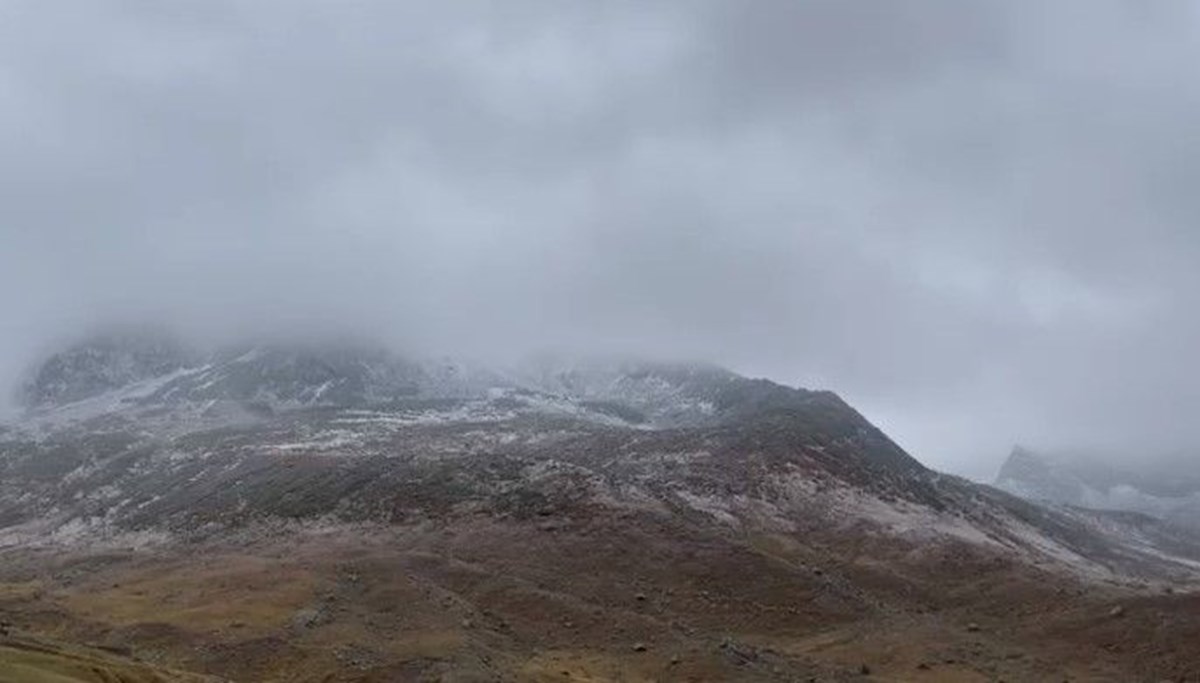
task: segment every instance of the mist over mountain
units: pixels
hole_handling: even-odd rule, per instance
[[[832,2],[655,2],[567,8],[520,0],[499,13],[477,2],[435,8],[375,0],[336,10],[321,2],[207,3],[203,9],[111,8],[76,0],[54,7],[18,0],[3,13],[0,175],[6,188],[0,224],[1,385],[11,386],[40,354],[83,329],[115,319],[159,319],[193,337],[345,330],[436,356],[520,355],[534,349],[700,359],[788,384],[836,388],[913,451],[944,468],[990,480],[1014,439],[1062,448],[1169,451],[1199,445],[1197,384],[1188,363],[1198,338],[1193,123],[1197,116],[1195,12],[1190,2],[1148,5],[1124,0],[960,3],[932,0],[865,10]]]
[[[1081,452],[1043,454],[1018,446],[1013,451],[998,474],[995,483],[997,487],[1029,499],[1094,509],[1139,512],[1177,524],[1200,528],[1200,471],[1193,467],[1191,456],[1140,454],[1137,458]]]
[[[611,356],[575,357],[541,353],[507,365],[486,366],[477,361],[405,354],[381,344],[341,338],[299,340],[267,339],[231,343],[206,350],[160,328],[110,326],[53,353],[29,370],[18,395],[27,415],[51,414],[62,409],[84,409],[84,413],[125,408],[176,406],[211,409],[216,404],[252,405],[269,412],[316,407],[348,408],[389,407],[411,401],[503,400],[511,404],[529,398],[559,398],[634,425],[660,428],[722,422],[754,414],[768,414],[815,404],[845,405],[835,394],[788,388],[764,379],[751,380],[714,365],[695,362],[671,362]]]
[[[178,2],[0,1],[0,680],[375,683],[382,681],[1026,681],[1192,680],[1200,667],[1200,380],[1200,192],[1200,0],[904,0],[613,0],[609,1],[211,0]]]
[[[1066,660],[1053,646],[1089,642],[1128,609],[1148,614],[1144,601],[1181,592],[1186,598],[1156,608],[1175,612],[1182,644],[1200,631],[1186,603],[1200,580],[1200,531],[1130,506],[1093,506],[1093,480],[1050,478],[1057,466],[1018,450],[999,483],[1030,501],[927,468],[835,393],[752,379],[710,364],[542,355],[507,367],[422,355],[346,338],[255,339],[207,347],[154,329],[110,327],[45,354],[21,388],[22,412],[0,426],[0,610],[21,625],[0,629],[0,673],[37,651],[39,670],[57,671],[84,656],[94,672],[131,670],[134,653],[206,673],[249,681],[265,671],[293,680],[360,680],[369,676],[451,673],[473,680],[539,680],[544,647],[554,649],[554,677],[588,679],[601,670],[674,670],[707,680],[855,679],[866,667],[899,673],[936,666],[951,676],[990,673],[1034,680],[1076,666],[1173,672],[1192,661],[1188,645],[1173,645],[1131,656],[1077,644]],[[780,634],[825,638],[829,628],[850,629],[859,665],[816,651],[776,649]],[[1014,591],[1044,611],[1038,622],[1067,634],[1048,640],[1012,613]],[[898,639],[920,659],[881,658],[871,639]],[[98,639],[113,658],[78,648]],[[950,643],[957,655],[935,656]],[[1005,585],[996,597],[982,586]]]

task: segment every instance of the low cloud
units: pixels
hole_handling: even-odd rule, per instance
[[[555,347],[709,359],[784,382],[837,389],[928,464],[988,477],[1010,444],[1184,451],[1200,444],[1200,392],[1190,356],[1200,338],[1198,307],[1200,116],[1198,5],[1105,0],[866,3],[834,1],[551,3],[266,2],[114,3],[13,1],[0,8],[0,297],[3,307],[0,377],[10,380],[52,341],[113,319],[159,319],[208,336],[317,326],[371,333],[402,346],[479,355]]]

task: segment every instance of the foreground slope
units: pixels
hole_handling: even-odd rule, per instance
[[[116,681],[123,683],[220,683],[219,679],[172,670],[160,666],[134,661],[120,653],[97,648],[87,648],[26,634],[9,633],[7,629],[0,636],[0,683],[109,683]]]
[[[33,400],[27,417],[4,432],[0,460],[0,609],[32,630],[57,630],[83,642],[117,642],[148,658],[240,680],[862,680],[1042,680],[1068,673],[1091,680],[1135,680],[1129,672],[1175,675],[1198,665],[1190,590],[1200,553],[1187,538],[1160,539],[1135,522],[1039,507],[999,491],[928,471],[834,394],[786,388],[707,366],[621,362],[546,364],[501,373],[446,361],[421,362],[358,346],[283,345],[229,350],[131,376],[89,368],[75,388],[70,373],[53,372],[54,392],[26,389],[26,396],[68,395],[71,401]],[[85,347],[65,352],[94,360],[104,356]],[[1171,628],[1149,643],[1144,629]]]

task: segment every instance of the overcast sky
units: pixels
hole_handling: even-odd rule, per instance
[[[707,359],[787,384],[835,389],[928,465],[989,478],[1013,441],[1042,447],[1097,446],[1143,451],[1200,445],[1200,187],[1200,9],[1185,0],[583,1],[197,0],[4,0],[0,12],[0,378],[8,382],[50,341],[111,319],[163,318],[190,329],[236,331],[323,325],[374,332],[397,343],[475,355],[556,347]]]

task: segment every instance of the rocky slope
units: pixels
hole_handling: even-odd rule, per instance
[[[779,386],[708,366],[620,361],[548,362],[500,372],[451,361],[419,361],[362,345],[266,345],[170,357],[93,340],[49,359],[26,388],[28,415],[0,434],[0,605],[32,630],[53,629],[90,642],[113,638],[148,658],[240,680],[859,680],[872,670],[902,680],[920,670],[950,680],[1035,680],[1075,669],[1115,675],[1136,667],[1170,674],[1200,661],[1186,644],[1055,661],[1072,636],[1042,634],[1013,610],[1043,612],[1041,622],[1069,633],[1072,619],[1103,619],[1114,603],[1132,611],[1143,595],[1186,594],[1200,569],[1200,546],[1145,519],[1048,508],[924,468],[836,395]],[[1200,633],[1182,616],[1177,633]],[[1164,609],[1187,615],[1174,599]]]

